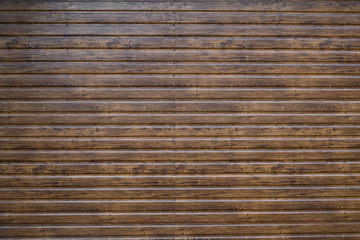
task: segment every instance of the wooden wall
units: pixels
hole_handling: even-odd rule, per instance
[[[69,238],[164,239],[245,239],[267,240],[308,239],[360,239],[360,1],[332,0],[316,0],[170,1],[155,0],[141,1],[5,1],[0,2],[0,234],[3,238]]]

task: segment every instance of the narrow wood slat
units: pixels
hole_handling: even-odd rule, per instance
[[[61,175],[94,174],[152,174],[156,175],[161,174],[220,174],[229,173],[233,174],[244,173],[256,173],[281,174],[297,173],[301,174],[310,173],[360,173],[360,162],[346,162],[348,161],[338,162],[334,161],[330,162],[302,162],[298,161],[286,162],[238,162],[234,161],[228,162],[217,162],[213,161],[209,162],[199,162],[175,161],[171,163],[167,162],[160,163],[158,162],[133,162],[106,162],[102,163],[92,162],[74,162],[70,163],[50,162],[18,163],[19,162],[0,163],[0,174],[6,175],[11,174],[16,176],[25,175]]]
[[[273,197],[286,198],[297,198],[301,197],[305,198],[320,197],[318,198],[335,197],[357,197],[360,193],[360,187],[356,186],[347,186],[327,187],[323,186],[317,187],[312,187],[305,186],[301,187],[240,187],[228,188],[224,187],[182,188],[177,187],[161,188],[6,188],[0,189],[0,199],[89,199],[146,199],[150,198],[163,199],[171,199],[178,198],[195,199],[240,198],[269,198]]]
[[[5,74],[93,74],[104,74],[106,73],[117,74],[192,74],[196,73],[203,74],[285,74],[349,74],[360,74],[360,64],[356,63],[349,64],[341,63],[197,63],[188,62],[184,63],[171,63],[123,62],[15,62],[0,62],[0,71]]]
[[[186,138],[136,138],[21,138],[19,137],[15,139],[0,138],[0,149],[52,149],[128,149],[318,149],[331,149],[360,148],[360,138],[272,138]]]
[[[273,222],[282,223],[304,222],[309,223],[314,222],[319,223],[323,222],[356,221],[360,220],[360,211],[316,211],[280,212],[272,211],[270,212],[211,212],[199,213],[195,212],[179,213],[159,213],[155,212],[143,213],[23,213],[18,213],[0,214],[0,223],[7,226],[11,225],[36,224],[47,224],[49,223],[62,225],[73,224],[101,224],[106,221],[109,224],[167,224],[171,222],[178,224],[217,224],[230,222],[235,224],[242,223],[269,223]]]
[[[264,1],[260,0],[252,1],[233,1],[229,2],[225,1],[208,1],[206,5],[200,1],[178,1],[174,2],[158,1],[123,1],[119,2],[109,1],[94,1],[90,2],[80,1],[65,1],[55,2],[51,1],[45,2],[31,0],[33,1],[22,1],[18,2],[6,1],[2,2],[0,6],[2,10],[85,10],[140,10],[179,10],[183,11],[188,10],[231,11],[293,11],[316,12],[360,12],[360,8],[356,1],[313,1],[306,1],[306,5],[303,1]]]
[[[208,187],[231,186],[261,187],[282,186],[319,186],[354,185],[359,184],[360,174],[326,174],[284,175],[232,175],[168,175],[155,176],[149,175],[123,176],[100,176],[96,175],[90,176],[86,175],[70,176],[8,176],[10,175],[0,176],[0,187],[33,187],[46,188],[55,186],[58,187],[88,187],[106,187],[178,187],[182,186],[193,187],[210,186]]]
[[[91,86],[124,87],[138,87],[142,86],[151,87],[165,86],[176,87],[193,87],[197,86],[206,87],[295,87],[322,87],[326,88],[333,87],[351,87],[360,88],[360,75],[336,75],[334,76],[328,75],[238,75],[234,74],[230,75],[220,75],[182,74],[93,74],[89,75],[83,74],[53,74],[50,76],[43,74],[14,74],[12,75],[0,75],[0,87],[68,87]]]
[[[358,240],[360,234],[320,234],[300,234],[292,235],[281,235],[280,239],[285,240],[291,240],[295,238],[300,239],[313,240],[317,240],[323,238],[329,240],[336,240],[340,239],[353,240]],[[133,236],[121,236],[112,239],[121,240],[161,240],[172,240],[175,234],[170,235],[158,235],[131,237]],[[228,235],[226,236],[218,235],[214,238],[221,240],[226,240],[230,239],[243,238],[261,240],[270,240],[279,239],[277,235],[256,235],[248,236],[250,235],[245,236],[243,235],[239,236],[239,235],[233,236]],[[201,236],[190,235],[191,239],[196,240],[201,240],[205,238]],[[103,237],[98,237],[95,239],[102,240],[107,240],[108,237],[101,236]],[[183,236],[177,238],[181,239],[188,239],[189,237]],[[75,237],[79,240],[84,240],[89,238]],[[54,237],[46,239],[59,240],[59,238]],[[214,237],[209,236],[210,239],[213,239]]]
[[[346,89],[298,88],[154,88],[130,88],[126,87],[118,88],[107,88],[103,87],[89,88],[80,87],[74,88],[30,88],[8,87],[6,88],[0,88],[0,99],[89,99],[125,99],[129,100],[134,99],[179,99],[183,100],[196,99],[242,99],[249,100],[247,99],[293,100],[291,99],[302,100],[318,99],[325,100],[360,100],[360,89]]]
[[[65,101],[0,101],[0,112],[360,112],[360,101],[164,101],[77,101]]]
[[[341,233],[345,232],[350,233],[357,233],[357,229],[360,224],[356,223],[320,223],[316,224],[248,224],[238,225],[234,224],[226,225],[180,225],[176,226],[170,225],[132,225],[95,226],[91,227],[87,226],[46,226],[42,227],[36,226],[20,226],[12,227],[8,226],[0,227],[0,233],[5,236],[12,237],[23,237],[40,236],[53,237],[66,235],[75,236],[115,236],[138,236],[136,235],[144,236],[159,235],[172,236],[172,234],[191,235],[193,234],[207,236],[210,231],[213,235],[246,234],[256,234],[260,233],[265,234],[298,234],[321,233],[325,232],[330,233]]]
[[[360,24],[359,14],[343,13],[316,13],[276,12],[168,12],[159,12],[151,11],[147,12],[141,11],[121,12],[111,12],[95,11],[87,12],[81,11],[61,12],[47,11],[49,12],[9,11],[0,12],[0,23],[162,23],[166,24],[177,23],[192,23],[247,24],[332,24],[336,25],[347,24]]]
[[[164,212],[171,211],[178,211],[182,212],[191,211],[246,211],[253,210],[257,211],[270,210],[292,210],[290,211],[299,210],[321,211],[328,210],[360,210],[360,200],[357,198],[317,198],[313,199],[309,198],[277,199],[272,198],[266,199],[255,199],[200,199],[196,200],[186,199],[166,200],[162,199],[124,200],[72,200],[61,200],[57,199],[49,200],[0,200],[0,212],[54,212],[110,212],[135,212],[158,211]]]
[[[226,126],[222,125],[212,126],[201,126],[195,125],[191,126],[159,126],[155,125],[131,126],[57,126],[0,126],[0,137],[16,137],[20,136],[25,137],[146,137],[206,137],[237,136],[241,137],[258,136],[283,136],[302,136],[319,137],[324,136],[328,137],[333,136],[359,136],[360,132],[360,126],[299,126],[294,125],[290,126],[285,125],[279,126],[254,125],[242,126]]]
[[[360,52],[352,51],[303,51],[257,50],[206,50],[179,50],[175,51],[171,50],[137,50],[133,49],[113,50],[70,50],[66,49],[38,50],[27,49],[29,50],[4,49],[6,50],[0,50],[0,61],[88,61],[151,61],[149,62],[163,61],[167,62],[172,61],[208,61],[212,62],[216,61],[223,62],[340,62],[360,62]]]
[[[356,25],[344,27],[342,26],[330,26],[322,25],[318,26],[300,25],[243,25],[233,24],[224,26],[220,24],[190,24],[186,25],[182,24],[175,25],[167,24],[68,24],[41,24],[40,28],[38,24],[0,24],[0,36],[39,36],[43,35],[48,36],[84,36],[88,35],[95,36],[182,36],[270,36],[275,37],[279,36],[318,37],[358,37],[360,33],[360,27]]]
[[[298,114],[292,113],[277,113],[273,114],[269,113],[258,114],[224,113],[162,113],[117,113],[119,114],[111,113],[42,113],[28,113],[16,114],[7,113],[0,114],[0,125],[6,125],[13,124],[17,125],[26,124],[40,125],[47,124],[64,124],[68,125],[89,124],[95,125],[110,124],[172,124],[243,124],[247,125],[252,124],[324,124],[329,125],[335,122],[338,124],[356,124],[360,122],[360,114],[340,113],[315,113],[311,114],[305,113]]]
[[[185,161],[212,161],[249,160],[259,161],[294,160],[301,161],[338,160],[358,160],[360,156],[360,150],[355,150],[350,150],[200,150],[142,150],[130,151],[132,150],[110,151],[89,150],[87,151],[41,151],[37,150],[33,151],[23,151],[19,150],[15,151],[0,151],[0,161],[17,161],[21,162],[44,161],[90,161],[141,161],[170,161],[174,160]]]
[[[72,36],[61,37],[47,36],[30,36],[12,37],[0,36],[0,49],[54,49],[59,48],[72,49],[76,48],[85,49],[138,49],[136,48],[157,49],[167,48],[186,49],[190,48],[197,49],[296,49],[337,50],[360,50],[360,40],[356,38],[314,38],[308,37],[304,38],[266,37],[209,37],[211,36],[203,37],[185,37],[177,36],[176,38],[163,36],[159,37],[151,36],[144,36],[140,37],[134,36],[122,36],[117,37],[109,36],[105,37],[97,36],[84,36],[80,37]]]

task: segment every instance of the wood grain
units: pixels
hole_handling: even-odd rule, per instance
[[[356,161],[345,161],[337,162],[315,161],[309,162],[291,161],[283,162],[279,161],[275,162],[268,161],[268,162],[219,161],[202,162],[200,161],[146,162],[142,161],[120,162],[85,162],[40,162],[0,163],[0,174],[3,175],[13,174],[14,176],[29,175],[39,176],[52,175],[71,175],[76,176],[79,174],[103,174],[110,175],[123,174],[127,175],[146,174],[152,174],[156,175],[161,174],[218,174],[251,173],[282,174],[301,173],[299,174],[330,173],[360,173],[360,162]]]
[[[225,37],[197,36],[177,36],[176,38],[168,36],[115,36],[68,36],[64,37],[48,36],[0,36],[0,49],[172,49],[242,49],[290,49],[306,50],[310,49],[321,50],[360,50],[360,40],[356,38],[342,38],[324,37],[320,38],[308,37],[250,37],[241,37],[229,36]]]
[[[245,75],[237,74],[226,74],[221,75],[215,74],[125,74],[107,74],[53,74],[49,75],[41,74],[14,74],[0,75],[0,87],[44,87],[48,86],[57,87],[105,86],[110,87],[156,87],[160,86],[175,87],[262,87],[270,88],[289,87],[312,87],[331,88],[335,87],[360,88],[360,76],[354,75],[321,75],[315,74],[309,75],[299,74],[295,75],[287,74],[249,74]]]
[[[8,0],[4,0],[0,6],[4,10],[87,10],[155,10],[168,11],[181,10],[185,11],[198,10],[221,11],[277,11],[328,12],[345,12],[356,13],[360,12],[360,8],[356,1],[342,0],[320,1],[306,1],[306,4],[300,0],[288,2],[286,1],[267,1],[265,2],[261,0],[251,1],[233,1],[229,2],[225,1],[215,1],[213,0],[207,1],[207,4],[195,0],[184,2],[180,1],[175,3],[163,1],[124,1],[118,2],[108,1],[102,2],[96,1],[88,3],[85,1],[72,1],[44,2],[36,0],[28,1],[20,1],[17,3]]]
[[[95,1],[75,0],[44,1],[38,0],[0,1],[0,239],[172,239],[335,240],[360,240],[360,2],[356,0],[257,0],[253,1],[147,0]]]
[[[352,25],[345,27],[337,25],[332,26],[324,25],[278,25],[274,24],[268,25],[255,25],[249,24],[245,25],[233,24],[224,26],[220,24],[180,24],[176,25],[168,24],[69,24],[47,24],[43,23],[40,28],[38,24],[0,24],[0,36],[78,36],[85,36],[89,35],[94,36],[242,36],[291,37],[349,37],[354,38],[360,34],[360,27],[357,25]]]
[[[245,62],[308,62],[310,58],[312,62],[360,62],[360,52],[356,51],[310,51],[260,50],[178,50],[150,50],[146,49],[142,50],[135,49],[111,50],[81,50],[77,49],[71,50],[60,49],[42,50],[34,50],[30,49],[26,51],[14,49],[0,50],[0,62],[5,61],[53,61],[57,62],[70,61],[125,61],[166,62],[170,61],[183,62],[193,61],[206,62],[234,62],[238,61]]]
[[[16,11],[8,11],[4,12],[0,12],[0,23],[159,23],[170,24],[193,23],[203,23],[208,24],[212,23],[227,24],[311,24],[356,25],[360,23],[360,21],[357,14],[331,13],[323,13],[273,12],[263,13],[265,12],[206,12],[202,11],[190,12],[149,11],[115,12],[94,11],[88,12],[77,11],[65,12],[58,12],[54,11],[50,13],[46,12]]]

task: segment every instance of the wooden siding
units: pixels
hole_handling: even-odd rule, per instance
[[[15,1],[3,0],[0,6],[0,238],[163,239],[238,239],[274,240],[307,239],[315,240],[360,239],[360,1],[350,0],[216,0],[65,1]]]

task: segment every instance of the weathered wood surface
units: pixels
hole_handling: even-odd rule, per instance
[[[306,239],[317,240],[360,240],[360,0],[288,0],[224,1],[140,0],[132,1],[38,0],[16,1],[5,0],[0,2],[0,239],[44,238],[49,239],[239,239],[274,240]]]

